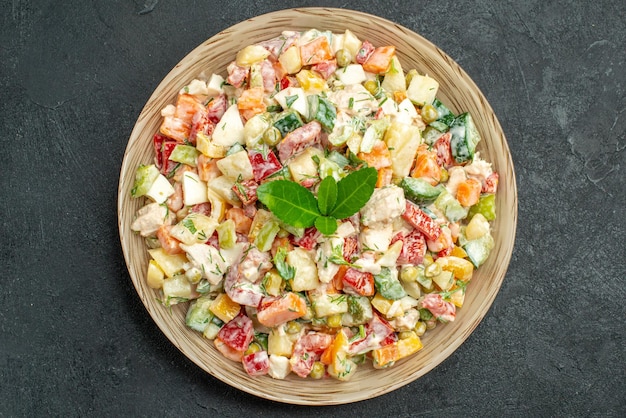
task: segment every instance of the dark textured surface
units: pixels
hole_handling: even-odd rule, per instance
[[[3,156],[1,185],[0,416],[338,416],[624,416],[626,412],[626,235],[625,220],[626,76],[626,7],[622,1],[456,1],[452,2],[374,1],[234,1],[98,0],[88,1],[0,0],[0,127]],[[349,8],[380,15],[416,31],[443,49],[468,72],[489,99],[506,133],[516,167],[519,196],[519,220],[515,250],[504,284],[487,317],[461,348],[428,375],[388,395],[351,405],[319,408],[289,406],[262,400],[221,383],[192,364],[161,334],[141,304],[128,277],[118,238],[116,204],[118,174],[126,142],[139,112],[159,81],[194,47],[224,28],[257,14],[295,6],[328,6]]]

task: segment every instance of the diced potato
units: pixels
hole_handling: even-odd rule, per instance
[[[188,300],[192,297],[193,291],[191,283],[189,282],[184,274],[179,274],[164,280],[163,287],[164,301],[167,306],[175,305],[180,302]]]
[[[244,138],[247,148],[253,148],[261,142],[264,132],[271,126],[271,122],[268,117],[264,114],[258,114],[249,119],[246,123],[244,127]]]
[[[337,70],[336,74],[339,79],[344,85],[361,84],[367,80],[364,70],[360,64],[350,64],[345,67]]]
[[[296,292],[316,289],[319,285],[316,263],[308,252],[301,248],[297,247],[287,253],[286,262],[290,265],[295,268],[295,276],[291,284],[292,290]]]
[[[157,203],[161,204],[165,202],[169,196],[171,196],[175,191],[173,187],[167,179],[166,177],[161,174],[159,174],[146,194],[150,198]]]
[[[406,92],[408,98],[415,104],[419,106],[422,106],[426,104],[431,104],[435,98],[438,91],[439,84],[436,80],[427,76],[419,75],[414,75]]]
[[[223,91],[224,78],[217,74],[212,74],[212,75],[207,83],[207,94],[210,96],[216,96],[222,93]]]
[[[259,209],[256,213],[251,225],[248,235],[248,239],[250,242],[254,242],[258,234],[265,224],[274,220],[272,213],[268,211],[263,209]]]
[[[150,255],[158,265],[169,279],[178,273],[181,273],[184,269],[185,265],[188,261],[184,254],[177,254],[173,255],[167,254],[163,248],[157,248],[153,249],[149,249],[148,251]]]
[[[279,273],[278,273],[276,269],[272,269],[267,273],[263,280],[263,286],[267,294],[271,296],[278,296],[281,291],[283,280]]]
[[[483,215],[478,212],[470,221],[465,229],[465,235],[466,239],[470,241],[476,239],[480,238],[490,232],[490,227],[489,223]]]
[[[163,271],[156,262],[155,260],[150,260],[149,263],[147,273],[147,282],[148,286],[154,289],[158,289],[162,288],[165,276]]]
[[[288,335],[283,332],[280,332],[277,328],[272,328],[269,334],[268,339],[268,354],[289,357],[292,355],[294,342],[290,338]]]
[[[321,162],[325,153],[317,148],[309,147],[303,151],[292,160],[288,167],[293,180],[300,183],[305,180],[318,177],[318,167],[313,157],[317,156]]]
[[[183,175],[182,187],[183,187],[184,204],[187,206],[191,206],[196,204],[208,202],[207,189],[207,184],[199,179],[199,175],[191,171],[186,171]]]
[[[237,143],[244,144],[244,127],[237,104],[232,104],[226,111],[216,126],[212,136],[212,140],[214,144],[222,146],[229,147]]]
[[[276,355],[269,355],[269,369],[268,373],[272,378],[277,379],[284,379],[291,371],[291,366],[288,358],[284,356]]]
[[[254,178],[253,170],[247,153],[244,149],[240,151],[227,156],[217,161],[217,165],[221,172],[227,177],[233,180],[248,180]]]
[[[218,223],[215,219],[199,213],[191,213],[182,220],[171,228],[170,233],[176,239],[188,245],[192,245],[196,243],[204,243],[208,241],[218,225]]]
[[[222,221],[225,215],[226,208],[226,204],[225,200],[212,189],[207,187],[207,197],[211,205],[211,214],[210,216],[220,222]]]
[[[418,127],[414,125],[410,125],[395,121],[393,121],[385,132],[384,140],[386,143],[391,155],[393,175],[397,178],[402,178],[408,176],[417,154],[417,149],[421,143],[421,135]]]
[[[454,275],[451,271],[447,271],[443,270],[438,274],[432,277],[433,282],[442,290],[447,291],[453,286],[454,282]]]
[[[343,294],[331,294],[311,292],[309,298],[314,309],[317,318],[321,318],[333,315],[346,313],[348,310],[347,296]],[[296,272],[296,278],[297,276],[297,270]]]
[[[402,250],[403,245],[403,241],[397,241],[390,245],[386,252],[379,257],[376,261],[376,263],[383,267],[392,267],[396,266],[396,262]]]
[[[294,45],[285,50],[279,57],[278,59],[281,64],[287,73],[288,74],[295,74],[300,71],[302,67],[302,63],[299,48]]]
[[[221,320],[226,323],[230,321],[236,317],[240,311],[241,307],[238,303],[232,301],[228,295],[224,293],[220,293],[216,298],[211,304],[210,308],[211,312]]]
[[[454,291],[454,288],[453,291],[450,296],[450,302],[451,302],[457,307],[461,308],[463,305],[465,297],[465,291],[463,290]]]
[[[234,180],[225,176],[220,176],[208,182],[208,190],[211,191],[211,190],[223,199],[227,203],[233,206],[241,206],[241,203],[232,189],[235,182]],[[207,199],[209,195],[209,192],[207,192]]]
[[[343,48],[349,51],[352,57],[355,58],[358,52],[361,47],[362,43],[351,31],[347,29],[344,34],[343,44]]]
[[[406,81],[404,73],[400,62],[398,58],[394,55],[391,61],[390,67],[387,73],[385,73],[383,81],[381,84],[381,88],[386,91],[392,94],[398,92],[406,93]]]
[[[236,57],[236,61],[237,65],[244,67],[248,67],[255,63],[262,61],[269,56],[270,53],[267,49],[260,45],[248,45],[238,52]]]
[[[275,94],[274,98],[285,110],[292,109],[296,111],[306,119],[308,116],[308,105],[307,98],[303,89],[295,87],[288,87]]]

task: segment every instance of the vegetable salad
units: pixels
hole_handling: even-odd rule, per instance
[[[475,269],[484,263],[494,245],[489,222],[495,219],[495,196],[499,176],[475,149],[481,138],[469,113],[456,114],[437,99],[438,81],[414,69],[404,70],[393,45],[375,46],[348,31],[338,34],[314,29],[303,32],[284,32],[278,37],[242,48],[222,74],[202,74],[180,90],[176,102],[163,108],[161,129],[153,135],[154,163],[138,167],[132,195],[147,198],[130,227],[145,239],[151,259],[147,268],[148,286],[159,290],[163,305],[187,304],[186,325],[203,336],[230,360],[240,362],[247,373],[282,379],[292,373],[300,377],[350,379],[361,363],[371,361],[375,368],[385,368],[423,348],[420,336],[437,326],[454,320]]]

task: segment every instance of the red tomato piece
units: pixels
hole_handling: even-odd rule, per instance
[[[412,264],[414,265],[421,264],[427,249],[426,241],[422,233],[418,229],[414,229],[406,235],[402,232],[393,237],[391,242],[392,244],[397,241],[402,241],[403,244],[401,252],[397,260],[397,264],[401,265],[404,264]]]
[[[180,165],[176,162],[169,159],[174,149],[178,144],[177,142],[173,141],[167,141],[162,144],[162,162],[161,173],[166,176],[170,176],[173,171]]]
[[[371,272],[363,272],[354,268],[350,267],[346,272],[342,280],[344,287],[344,293],[355,293],[362,296],[373,296],[375,293],[374,278]]]
[[[303,248],[307,250],[312,250],[317,242],[317,238],[322,234],[314,227],[310,227],[305,229],[303,236],[299,238],[293,236],[291,239],[292,244]]]
[[[437,156],[437,165],[447,168],[454,165],[454,160],[451,151],[451,147],[450,143],[451,139],[451,135],[449,131],[437,139],[434,144],[433,147],[436,152]]]
[[[273,151],[268,151],[266,155],[256,150],[249,150],[248,154],[252,167],[254,176],[256,181],[259,182],[274,173],[283,168]]]
[[[407,222],[424,234],[426,238],[433,241],[437,239],[441,232],[440,228],[430,216],[429,216],[416,205],[406,200],[406,208],[402,216]]]
[[[269,365],[270,367],[269,359],[267,351],[259,351],[254,353],[249,354],[242,357],[242,362],[244,370],[251,376],[258,376],[267,374],[269,371]]]
[[[214,124],[209,120],[208,116],[208,112],[206,108],[203,108],[203,110],[197,112],[193,117],[191,123],[191,127],[188,140],[191,144],[195,145],[196,143],[197,134],[201,132],[206,135],[211,135],[214,129]]]
[[[374,52],[375,48],[370,42],[366,40],[366,41],[363,42],[361,47],[357,53],[355,60],[358,64],[364,64],[373,52]]]
[[[217,124],[220,120],[228,107],[228,102],[227,98],[225,94],[221,94],[210,101],[207,105],[207,117],[212,123]]]
[[[499,180],[499,176],[497,172],[494,172],[490,175],[489,175],[482,186],[481,192],[484,193],[496,193],[498,185]]]
[[[241,313],[223,326],[218,333],[218,337],[231,348],[237,351],[246,351],[254,336],[254,328],[252,320],[244,314]]]
[[[422,301],[422,307],[429,310],[438,320],[449,322],[454,321],[456,312],[456,308],[454,304],[450,302],[444,301],[441,295],[437,293],[431,293],[425,295]]]
[[[328,334],[317,332],[311,332],[311,333],[304,335],[296,342],[290,362],[294,373],[301,377],[305,377],[309,375],[315,362],[330,345],[332,341],[332,336]]]

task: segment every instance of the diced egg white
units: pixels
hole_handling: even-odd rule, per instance
[[[183,174],[183,181],[182,181],[184,200],[184,204],[187,206],[208,202],[207,189],[206,183],[200,180],[198,174],[188,171]]]
[[[308,104],[307,99],[305,93],[303,89],[298,87],[289,87],[282,90],[274,95],[274,99],[280,104],[283,109],[292,109],[296,111],[305,118],[309,117],[308,116]]]
[[[245,143],[244,134],[244,127],[237,105],[233,103],[226,111],[216,126],[212,136],[212,140],[214,144],[224,146],[231,146],[237,143],[243,144]]]
[[[223,91],[224,78],[217,74],[212,74],[212,75],[206,85],[207,89],[207,95],[212,96],[216,96],[222,93]]]
[[[161,174],[160,173],[154,182],[146,194],[150,198],[156,202],[160,204],[165,202],[170,195],[174,194],[175,190],[166,177]]]
[[[345,86],[351,85],[360,84],[364,82],[367,78],[365,72],[360,64],[350,64],[345,67],[339,69],[334,73]]]

